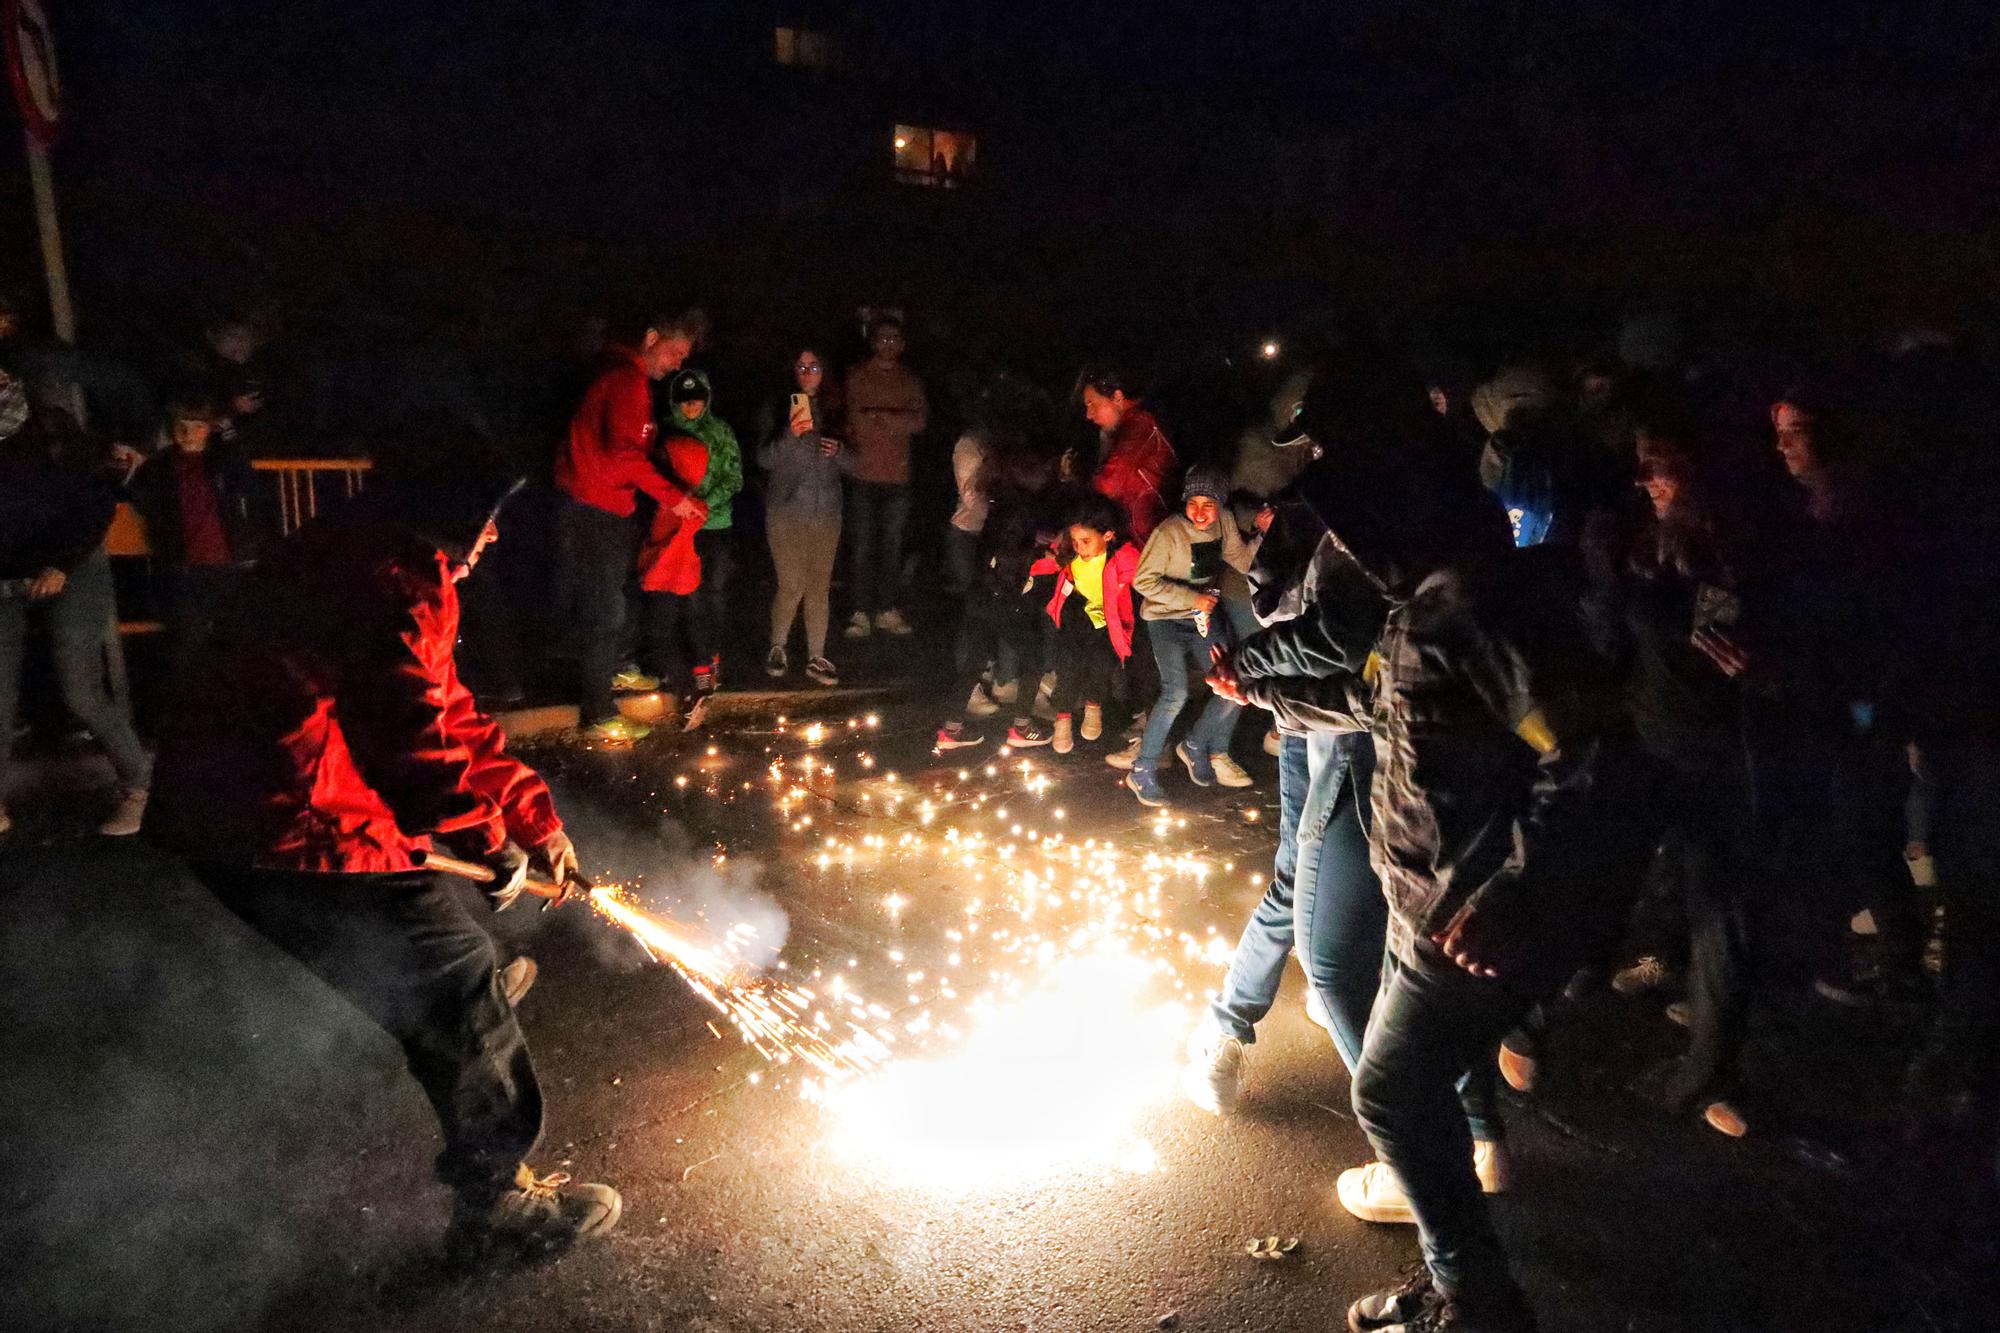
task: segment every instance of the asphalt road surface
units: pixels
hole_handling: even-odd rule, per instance
[[[685,981],[579,905],[497,917],[495,930],[539,958],[542,979],[521,1010],[548,1099],[549,1129],[540,1164],[621,1188],[626,1218],[614,1236],[524,1268],[458,1273],[440,1259],[447,1200],[428,1175],[437,1133],[392,1044],[241,925],[177,868],[135,845],[74,839],[0,853],[0,1004],[10,1016],[0,1104],[2,1307],[8,1329],[641,1330],[1332,1330],[1349,1299],[1394,1281],[1416,1252],[1413,1230],[1360,1224],[1333,1202],[1333,1175],[1368,1158],[1330,1042],[1304,1017],[1296,970],[1252,1053],[1246,1104],[1226,1121],[1193,1110],[1175,1090],[1175,1050],[1268,870],[1275,802],[1267,759],[1251,792],[1194,791],[1176,770],[1168,819],[1143,818],[1090,745],[1071,756],[933,755],[923,709],[821,700],[817,720],[757,700],[719,711],[709,732],[657,737],[628,752],[541,747],[588,866],[714,937],[734,926],[750,951],[783,943],[774,980],[812,993],[803,1021],[871,1070],[814,1099],[815,1071],[756,1053]],[[1599,995],[1564,1019],[1544,1092],[1509,1109],[1519,1184],[1496,1213],[1547,1330],[1949,1328],[1966,1290],[1943,1238],[1876,1159],[1883,1127],[1821,1113],[1832,1078],[1853,1101],[1893,1078],[1895,1035],[1800,1009],[1767,1017],[1759,1041],[1789,1051],[1756,1137],[1736,1143],[1652,1110],[1647,1072],[1679,1039],[1653,1006]],[[1251,1258],[1245,1242],[1273,1234],[1299,1245],[1277,1262]]]

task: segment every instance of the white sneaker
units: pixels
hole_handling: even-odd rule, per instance
[[[964,711],[970,717],[989,717],[999,712],[999,704],[990,698],[982,688],[975,683],[966,702]]]
[[[1105,756],[1105,762],[1113,768],[1128,771],[1133,767],[1137,760],[1142,743],[1142,738],[1133,738],[1124,747]]]
[[[1101,736],[1103,731],[1101,706],[1096,703],[1085,703],[1079,734],[1084,741],[1097,741]]]
[[[1263,749],[1266,754],[1273,757],[1280,757],[1282,745],[1280,734],[1275,727],[1266,732],[1262,742]]]
[[[1305,1007],[1308,1018],[1314,1023],[1331,1034],[1333,1030],[1332,1019],[1316,988],[1307,986]]]
[[[850,618],[849,622],[843,629],[843,636],[849,639],[861,639],[869,637],[873,632],[873,626],[867,612],[857,611]]]
[[[896,636],[905,636],[912,633],[912,627],[898,610],[894,608],[877,613],[874,619],[874,627],[876,631]]]
[[[1211,765],[1217,783],[1223,787],[1242,788],[1254,785],[1250,775],[1226,753],[1213,753],[1210,757]]]
[[[1414,1224],[1415,1218],[1400,1180],[1392,1170],[1378,1160],[1342,1172],[1336,1182],[1337,1197],[1344,1210],[1361,1220],[1382,1224]],[[1511,1187],[1511,1159],[1503,1143],[1475,1140],[1474,1145],[1474,1167],[1484,1193],[1503,1194]]]
[[[1186,1048],[1187,1062],[1183,1069],[1181,1081],[1183,1092],[1194,1105],[1212,1114],[1227,1114],[1233,1109],[1239,1097],[1247,1051],[1239,1039],[1222,1031],[1212,1020],[1206,1020],[1190,1035]]]
[[[145,787],[126,787],[119,790],[118,802],[112,813],[99,827],[99,833],[105,836],[122,837],[136,835],[140,830],[150,790]]]
[[[538,967],[533,958],[523,954],[498,970],[498,978],[504,997],[511,1009],[517,1007],[534,984],[538,974]]]
[[[1068,714],[1059,714],[1055,720],[1053,731],[1053,749],[1057,754],[1070,754],[1074,747],[1072,720]]]

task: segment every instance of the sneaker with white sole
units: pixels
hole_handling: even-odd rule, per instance
[[[140,832],[149,795],[148,787],[120,787],[116,804],[111,814],[99,827],[99,833],[104,836],[119,837],[133,836]]]
[[[1051,697],[1057,681],[1057,674],[1053,669],[1044,673],[1037,684],[1037,696],[1044,698]]]
[[[646,724],[633,721],[621,715],[616,715],[595,722],[584,730],[584,738],[606,744],[629,744],[647,738],[653,729]]]
[[[1087,742],[1094,742],[1103,735],[1103,720],[1101,704],[1086,701],[1079,731],[1081,739]]]
[[[1336,1182],[1337,1198],[1345,1210],[1361,1220],[1382,1224],[1414,1224],[1415,1218],[1402,1184],[1394,1171],[1378,1160],[1342,1172]],[[1489,1194],[1505,1193],[1511,1186],[1511,1158],[1503,1143],[1475,1140],[1473,1156],[1474,1167],[1483,1192]]]
[[[857,611],[852,614],[848,623],[843,629],[842,634],[849,639],[863,639],[871,636],[873,632],[873,625],[867,612]]]
[[[1212,769],[1217,783],[1224,788],[1246,788],[1253,785],[1253,779],[1228,753],[1216,752],[1209,756]]]
[[[1305,1008],[1308,1018],[1315,1024],[1331,1034],[1334,1029],[1330,1013],[1316,988],[1308,986],[1305,999]]]
[[[1053,738],[1052,730],[1034,719],[1018,719],[1008,728],[1006,744],[1014,748],[1036,748],[1049,745]]]
[[[999,712],[999,704],[989,697],[985,690],[976,684],[972,688],[964,707],[965,714],[972,717],[989,717]]]
[[[937,731],[934,741],[934,749],[941,751],[980,745],[984,740],[984,735],[966,727],[962,722],[954,720],[945,724]]]
[[[1134,738],[1121,749],[1108,753],[1105,757],[1106,764],[1116,769],[1131,771],[1136,762],[1142,745],[1142,739]]]
[[[907,636],[913,632],[913,628],[899,610],[893,608],[879,612],[875,615],[873,624],[876,631],[894,636]]]
[[[612,685],[613,691],[645,693],[656,691],[661,685],[658,677],[636,669],[628,669],[618,672],[613,678]]]
[[[1234,1035],[1224,1032],[1211,1020],[1204,1022],[1191,1033],[1186,1045],[1186,1063],[1182,1071],[1181,1086],[1189,1101],[1211,1114],[1226,1114],[1233,1110],[1239,1098],[1247,1055],[1244,1043]]]
[[[1055,719],[1053,727],[1053,750],[1059,754],[1070,754],[1074,748],[1074,739],[1072,717],[1067,713],[1059,713]]]
[[[1141,805],[1150,808],[1158,808],[1167,805],[1167,797],[1152,766],[1148,764],[1134,764],[1125,777],[1124,784],[1135,796]]]
[[[829,688],[838,686],[839,680],[837,669],[831,661],[821,655],[810,658],[806,666],[806,676],[816,684]]]
[[[1175,753],[1187,769],[1190,779],[1196,786],[1205,787],[1215,785],[1217,777],[1209,756],[1192,750],[1185,741],[1176,746]]]
[[[766,675],[773,678],[781,678],[787,673],[789,664],[786,649],[781,645],[774,645],[769,649],[765,662]]]
[[[454,1210],[447,1252],[465,1262],[499,1245],[546,1251],[579,1240],[593,1238],[614,1229],[622,1214],[622,1198],[615,1189],[603,1184],[574,1184],[564,1172],[538,1176],[524,1165],[519,1167],[513,1185],[482,1206],[462,1200]]]
[[[523,954],[498,970],[498,978],[503,996],[510,1007],[518,1007],[521,1001],[533,986],[538,975],[538,967],[533,958]]]
[[[1678,983],[1677,974],[1658,955],[1645,955],[1613,975],[1611,988],[1620,996],[1633,997],[1668,988]]]
[[[1017,700],[1019,692],[1019,681],[1010,681],[1003,684],[994,684],[989,691],[991,697],[998,705],[1011,705]]]

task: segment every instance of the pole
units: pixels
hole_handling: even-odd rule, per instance
[[[71,299],[59,227],[52,171],[46,148],[31,130],[24,135],[33,191],[40,244],[48,289],[53,331],[63,343],[73,345],[76,339],[75,313]]]
[[[424,854],[421,863],[424,868],[435,870],[483,883],[491,883],[496,877],[495,872],[483,865],[431,851]],[[570,894],[571,890],[544,879],[529,877],[523,882],[523,890],[532,895],[558,902]],[[576,893],[588,893],[592,887],[580,876],[572,876]]]

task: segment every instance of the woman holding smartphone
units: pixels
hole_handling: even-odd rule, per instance
[[[821,686],[838,685],[837,671],[825,655],[831,579],[842,531],[842,476],[853,471],[852,453],[835,434],[837,407],[827,386],[824,361],[811,347],[793,357],[794,391],[772,412],[756,460],[767,473],[766,530],[776,574],[766,672],[775,679],[789,671],[787,646],[794,619],[803,611],[807,652],[806,675]]]

